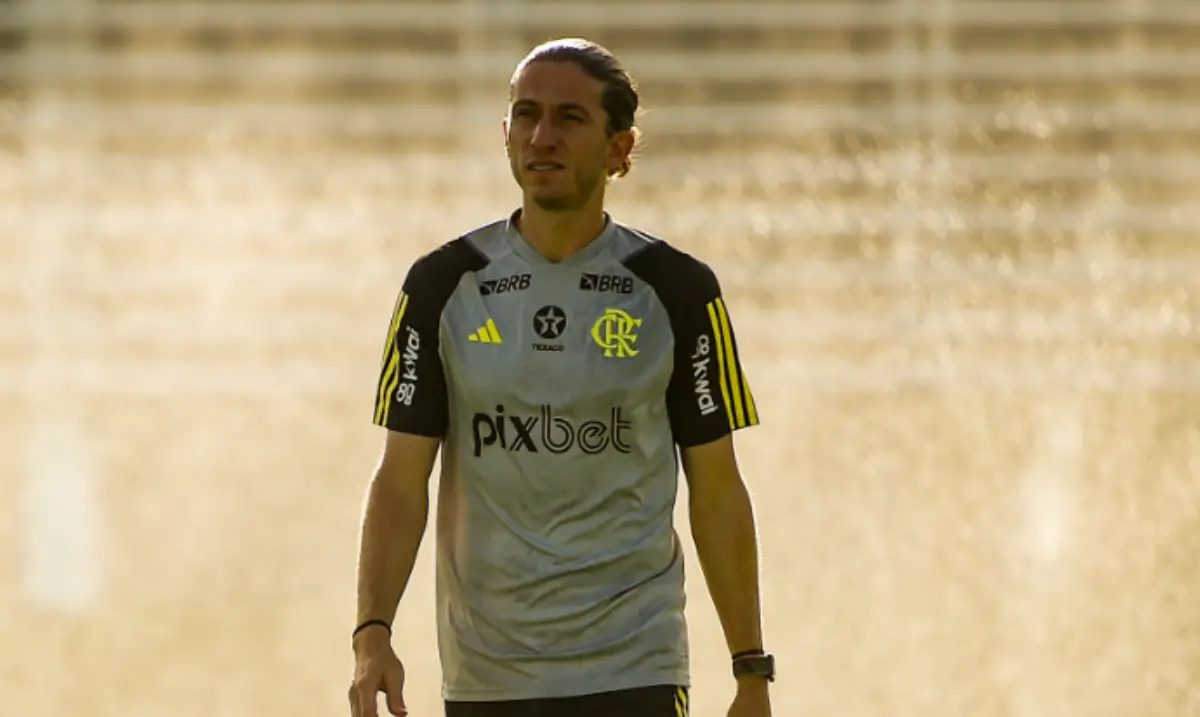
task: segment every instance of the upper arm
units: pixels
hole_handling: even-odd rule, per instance
[[[416,490],[423,493],[428,485],[441,441],[440,438],[388,430],[386,437],[382,457],[376,471],[376,480],[391,491],[403,491]]]
[[[725,502],[731,491],[736,491],[742,488],[742,479],[738,465],[732,435],[727,433],[720,438],[706,443],[680,448],[681,463],[689,488],[689,495],[703,503],[719,504]]]

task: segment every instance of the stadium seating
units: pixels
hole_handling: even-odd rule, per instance
[[[633,175],[612,188],[621,215],[721,262],[729,290],[765,304],[796,303],[795,284],[836,289],[874,282],[912,285],[912,266],[941,267],[961,283],[977,280],[964,265],[1019,261],[1024,279],[1065,275],[1087,280],[1087,261],[1120,261],[1144,288],[1186,274],[1200,254],[1190,236],[1200,224],[1193,193],[1198,178],[1200,15],[1189,0],[1057,0],[943,0],[675,2],[311,2],[54,1],[0,4],[0,24],[11,52],[0,57],[0,76],[16,99],[0,117],[0,138],[26,154],[18,176],[40,187],[23,214],[8,217],[10,268],[35,248],[89,238],[107,272],[81,281],[121,287],[126,300],[153,314],[165,290],[215,297],[228,290],[230,272],[256,272],[269,260],[272,291],[322,296],[328,313],[291,317],[301,335],[373,337],[367,324],[346,324],[337,312],[367,315],[397,279],[379,260],[399,261],[511,206],[514,190],[498,144],[506,78],[525,49],[548,37],[578,34],[595,38],[618,52],[642,82],[646,139]],[[377,273],[352,286],[330,267]],[[161,311],[146,326],[175,323]]]

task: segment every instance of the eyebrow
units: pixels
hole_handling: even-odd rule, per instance
[[[579,112],[588,117],[592,115],[583,105],[573,102],[568,102],[557,106],[558,111],[574,111]],[[513,104],[513,108],[524,107],[540,107],[540,103],[529,99],[516,100]]]

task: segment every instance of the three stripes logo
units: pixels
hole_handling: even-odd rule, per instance
[[[710,386],[710,361],[716,356],[717,382],[731,430],[757,425],[758,419],[755,403],[747,380],[742,371],[733,337],[730,322],[723,299],[719,297],[706,305],[712,328],[712,340],[706,335],[701,335],[697,343],[696,352],[692,355],[694,387],[700,412],[704,416],[717,410]]]
[[[484,326],[472,333],[468,337],[471,342],[501,344],[502,340],[501,336],[493,320],[489,318]]]
[[[688,696],[688,690],[683,687],[677,687],[674,696],[674,701],[676,713],[676,717],[688,717],[689,713]]]

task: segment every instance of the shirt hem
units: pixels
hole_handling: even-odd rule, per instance
[[[664,685],[690,688],[690,677],[687,671],[645,676],[640,676],[623,680],[608,681],[603,683],[561,685],[557,690],[545,683],[539,684],[539,689],[529,690],[472,690],[448,687],[444,687],[442,693],[443,700],[453,702],[484,702],[541,699],[552,699],[578,697],[608,692]]]

